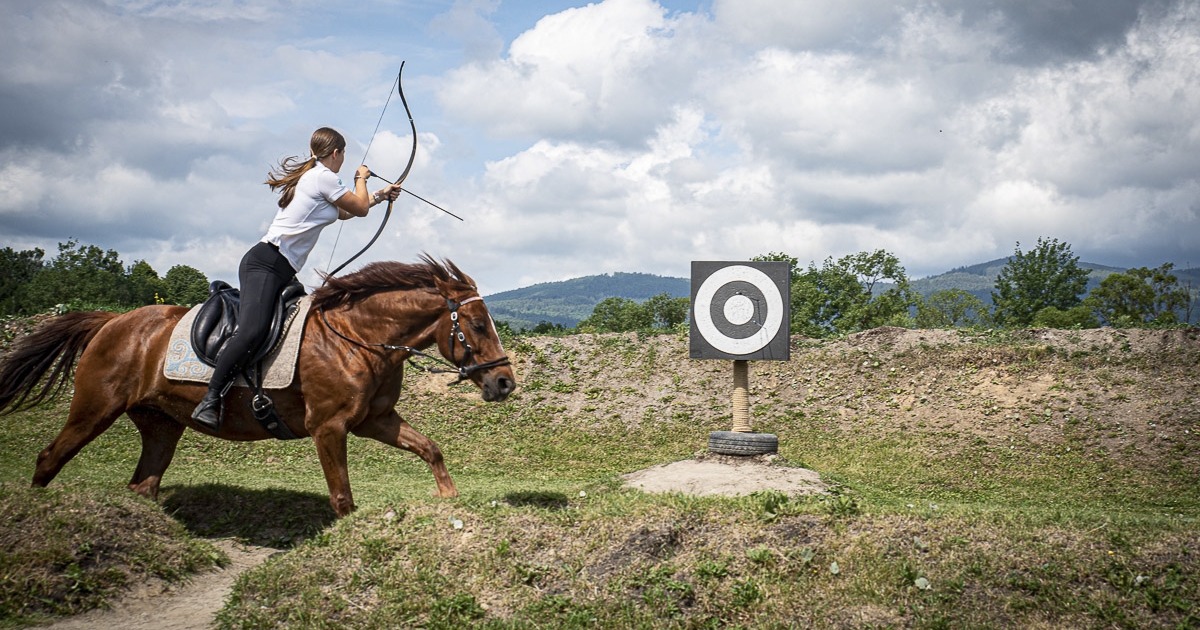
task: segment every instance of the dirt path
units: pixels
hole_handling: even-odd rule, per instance
[[[257,566],[278,551],[270,548],[241,545],[229,539],[213,543],[229,556],[231,564],[222,569],[197,575],[190,582],[181,585],[147,584],[113,605],[110,610],[95,610],[43,627],[55,630],[206,630],[212,627],[215,613],[222,607],[236,579],[241,573]]]

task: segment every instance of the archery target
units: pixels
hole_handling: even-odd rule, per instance
[[[784,360],[789,359],[790,287],[787,263],[769,262],[692,262],[692,314],[691,357],[696,358],[771,359]]]

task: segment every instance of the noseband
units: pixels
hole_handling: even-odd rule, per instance
[[[484,363],[474,363],[474,353],[473,349],[466,340],[465,335],[460,328],[458,310],[461,306],[474,301],[482,301],[481,297],[473,296],[458,304],[446,297],[452,323],[450,335],[450,353],[452,358],[455,354],[454,349],[457,344],[461,344],[464,351],[462,360],[458,362],[457,368],[458,380],[450,384],[456,384],[468,379],[472,373],[481,370],[510,365],[510,361],[507,356]],[[432,373],[445,373],[445,371],[434,368],[426,368]],[[417,352],[423,356],[429,357],[429,355]],[[445,365],[449,364],[439,360]]]
[[[451,358],[455,355],[455,347],[461,345],[463,349],[462,358],[454,365],[438,357],[431,355],[411,346],[361,342],[347,337],[330,325],[326,317],[325,309],[319,310],[322,320],[333,333],[342,339],[362,347],[376,347],[391,351],[399,350],[409,352],[441,364],[451,369],[423,366],[408,358],[409,363],[417,369],[431,373],[444,373],[457,374],[459,378],[448,385],[455,385],[469,379],[472,374],[481,370],[511,365],[508,356],[484,363],[474,363],[474,352],[460,327],[458,310],[461,306],[476,301],[482,301],[482,297],[474,296],[457,303],[446,297],[452,324],[449,340]]]

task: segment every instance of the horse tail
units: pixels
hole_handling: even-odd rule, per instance
[[[47,398],[56,396],[63,388],[72,374],[75,361],[103,326],[118,315],[110,312],[95,311],[91,312],[70,312],[54,318],[33,333],[20,340],[9,354],[0,361],[0,416],[36,406]],[[35,393],[40,383],[42,388]]]

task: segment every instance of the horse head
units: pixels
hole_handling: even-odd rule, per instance
[[[446,302],[446,314],[438,319],[435,337],[439,350],[443,357],[458,368],[459,380],[469,380],[481,389],[483,399],[489,402],[502,401],[516,389],[516,381],[510,363],[499,338],[494,322],[473,281],[459,270],[452,262],[446,261],[444,267],[454,274],[450,277],[435,277],[435,286]]]

